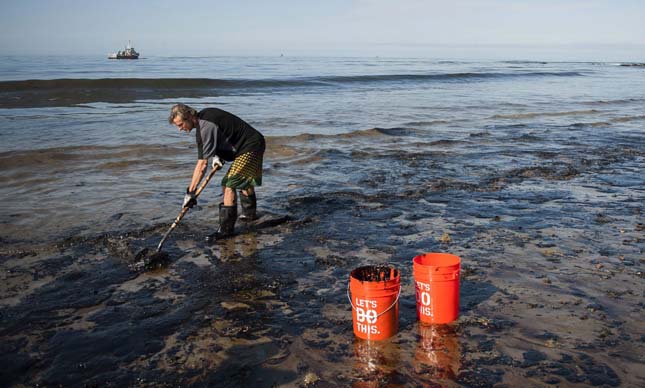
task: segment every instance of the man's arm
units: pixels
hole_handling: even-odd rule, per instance
[[[199,184],[204,176],[208,166],[208,159],[199,159],[196,164],[190,185],[188,187],[188,191],[192,193],[196,190]]]

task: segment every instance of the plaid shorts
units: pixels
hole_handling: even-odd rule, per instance
[[[223,177],[221,185],[232,189],[243,190],[256,186],[261,186],[262,182],[262,174],[263,152],[250,151],[236,157],[225,176]]]

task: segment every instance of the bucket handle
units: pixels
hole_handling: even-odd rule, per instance
[[[399,286],[399,290],[396,298],[392,305],[391,305],[385,310],[378,314],[377,313],[377,318],[389,311],[392,308],[396,305],[398,301],[402,291],[402,288],[400,284]],[[348,283],[347,290],[347,296],[351,306],[352,306],[352,309],[356,309],[352,302],[350,292],[350,287]]]

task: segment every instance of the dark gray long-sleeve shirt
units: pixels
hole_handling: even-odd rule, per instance
[[[196,139],[198,150],[198,159],[207,159],[214,156],[217,156],[227,161],[233,161],[237,156],[251,151],[264,152],[265,148],[265,141],[262,134],[240,118],[230,113],[217,108],[208,108],[198,112],[198,118],[199,124],[196,130]]]

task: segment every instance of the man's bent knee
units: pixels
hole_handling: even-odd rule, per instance
[[[224,206],[232,206],[237,203],[236,202],[236,190],[228,187],[224,187],[224,199],[223,197]]]

